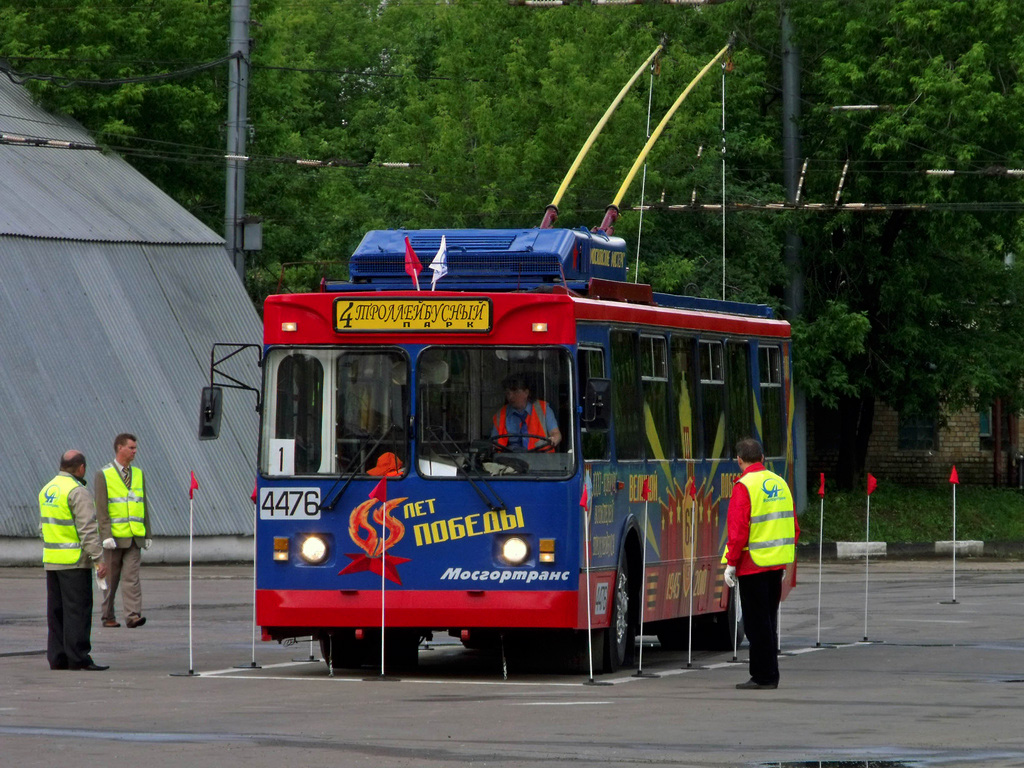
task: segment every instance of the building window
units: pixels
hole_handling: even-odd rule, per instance
[[[899,423],[898,450],[935,450],[937,443],[937,420],[933,417],[903,416],[901,414]]]
[[[989,408],[979,412],[979,450],[988,451],[994,450],[995,444],[993,431],[994,427],[993,410]],[[1007,451],[1009,447],[1010,421],[1009,414],[1005,410],[1002,414],[1000,434],[1000,448]]]

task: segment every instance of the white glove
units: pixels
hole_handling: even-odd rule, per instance
[[[102,545],[103,549],[112,550],[117,548],[114,538],[107,538],[102,541]]]
[[[735,588],[737,586],[736,571],[736,567],[730,565],[725,569],[724,578],[726,585],[731,588]]]
[[[144,544],[143,549],[147,550],[151,547],[152,543],[152,539],[150,538],[146,538],[144,542]]]

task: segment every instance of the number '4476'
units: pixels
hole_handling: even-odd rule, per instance
[[[320,492],[318,488],[300,488],[274,489],[262,489],[260,496],[260,519],[320,519]]]

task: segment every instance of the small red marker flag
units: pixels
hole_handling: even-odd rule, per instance
[[[586,509],[588,505],[588,492],[587,487],[584,483],[582,490],[580,499],[579,504],[581,508]]]
[[[194,490],[198,489],[198,483],[196,479],[193,471],[190,471],[190,481],[189,498],[192,499],[193,497]]]
[[[418,258],[409,241],[408,236],[405,239],[405,271],[411,278],[417,290],[420,290],[418,276],[423,270],[422,265]]]
[[[949,480],[949,482],[955,485],[959,483],[957,471],[955,465],[953,465],[951,474]]]
[[[868,473],[867,476],[867,495],[871,495],[877,486],[877,481],[872,474]]]
[[[254,487],[253,491],[251,495],[251,499],[254,504],[257,502],[258,484],[257,482],[254,482]]]
[[[825,477],[824,473],[820,473],[820,486],[818,491],[818,495],[823,498],[825,494]]]
[[[649,478],[645,477],[643,483],[641,493],[641,497],[646,501],[650,500],[651,492]]]
[[[689,495],[692,499],[696,500],[696,485],[695,480],[691,480],[689,487]]]
[[[376,499],[385,504],[387,500],[387,482],[386,477],[382,477],[382,478],[370,493],[368,498]]]

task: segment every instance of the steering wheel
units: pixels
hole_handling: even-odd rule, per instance
[[[525,443],[532,439],[542,441],[542,444],[529,448],[524,451],[513,451],[516,452],[547,452],[549,448],[553,448],[553,443],[549,437],[542,435],[523,433],[516,435],[506,435],[491,437],[490,441],[495,452],[513,452],[506,446],[501,444],[500,440],[508,440],[521,438]]]

